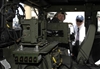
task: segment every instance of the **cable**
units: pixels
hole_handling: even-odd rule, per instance
[[[13,3],[6,3],[8,4],[4,4],[0,9],[0,13],[5,16],[6,15],[8,15],[2,11],[4,10],[2,9],[6,10],[4,8],[9,6],[12,7],[15,5],[17,6],[17,8],[20,7],[23,12],[23,14],[25,14],[25,10],[21,4]],[[17,10],[17,9],[16,9],[16,10]]]
[[[72,46],[71,42],[68,43],[69,47],[70,53],[69,59],[70,57],[70,66],[68,66],[65,64],[63,62],[59,68],[62,66],[66,66],[68,69],[72,69],[73,65],[73,61],[71,56],[72,50]],[[65,46],[65,48],[66,48],[66,47]]]
[[[17,40],[14,38],[13,37],[9,31],[7,28],[7,30],[8,34],[11,39],[15,41]]]
[[[13,44],[17,45],[17,42],[16,44],[18,37],[18,36],[15,30],[6,28],[4,28],[4,32],[2,33],[1,40],[1,41],[4,43],[0,44],[1,46]],[[6,34],[5,35],[5,33],[6,33]]]
[[[34,11],[38,18],[39,15],[37,13],[35,8],[33,8]]]
[[[6,14],[1,11],[7,6],[12,5],[9,3],[5,4],[0,8],[0,12],[3,16],[4,15]]]

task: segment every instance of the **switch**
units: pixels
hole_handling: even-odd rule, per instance
[[[25,57],[24,60],[24,62],[28,62],[28,57]]]
[[[20,62],[23,62],[23,56],[20,57]]]
[[[29,57],[29,62],[32,62],[32,57]]]

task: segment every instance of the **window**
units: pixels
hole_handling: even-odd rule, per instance
[[[73,23],[74,26],[76,24],[76,20],[75,22],[76,18],[77,15],[82,15],[84,18],[85,20],[85,15],[84,17],[85,12],[81,11],[83,12],[66,12],[67,16],[66,14],[66,19],[63,21],[66,22]]]
[[[97,14],[97,32],[100,32],[100,11],[98,11]]]
[[[79,12],[64,12],[66,13],[65,17],[66,17],[64,21],[64,22],[73,23],[74,26],[76,23],[75,24],[76,20],[75,22],[76,18],[77,15],[82,15],[84,18],[85,20],[85,12],[83,11]],[[56,13],[57,12],[50,12],[47,14],[47,18],[48,18],[52,19]]]

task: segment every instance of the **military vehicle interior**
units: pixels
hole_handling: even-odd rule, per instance
[[[100,49],[99,51],[100,45],[100,32],[99,28],[100,28],[99,24],[99,20],[100,14],[98,13],[100,10],[100,0],[1,0],[0,3],[0,69],[100,69],[100,65],[97,65],[94,63],[100,59]],[[70,32],[71,31],[69,25],[72,25],[73,27],[73,23],[69,22],[55,23],[49,23],[49,19],[54,16],[54,13],[52,12],[66,12],[67,15],[67,12],[84,12],[84,18],[85,16],[84,25],[86,28],[86,36],[83,42],[80,47],[77,58],[74,60],[73,60],[71,55],[72,49],[72,42],[73,40],[71,35]],[[37,17],[38,18],[32,17],[30,19],[26,19],[26,15],[25,11],[28,11],[19,3],[22,3],[33,8],[33,10],[35,13]],[[18,23],[20,24],[20,29],[13,29],[12,22],[13,24],[13,19],[16,15],[18,19]],[[23,14],[19,14],[19,9],[17,8],[20,8]],[[68,52],[69,50],[70,52],[69,54]],[[49,16],[47,15],[50,14]]]

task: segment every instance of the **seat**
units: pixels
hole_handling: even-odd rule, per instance
[[[83,63],[85,61],[86,63],[88,59],[91,51],[91,49],[93,45],[95,34],[96,29],[95,25],[91,24],[90,23],[89,28],[88,30],[85,38],[79,49],[78,56],[77,57],[77,61],[80,62],[82,61]]]

